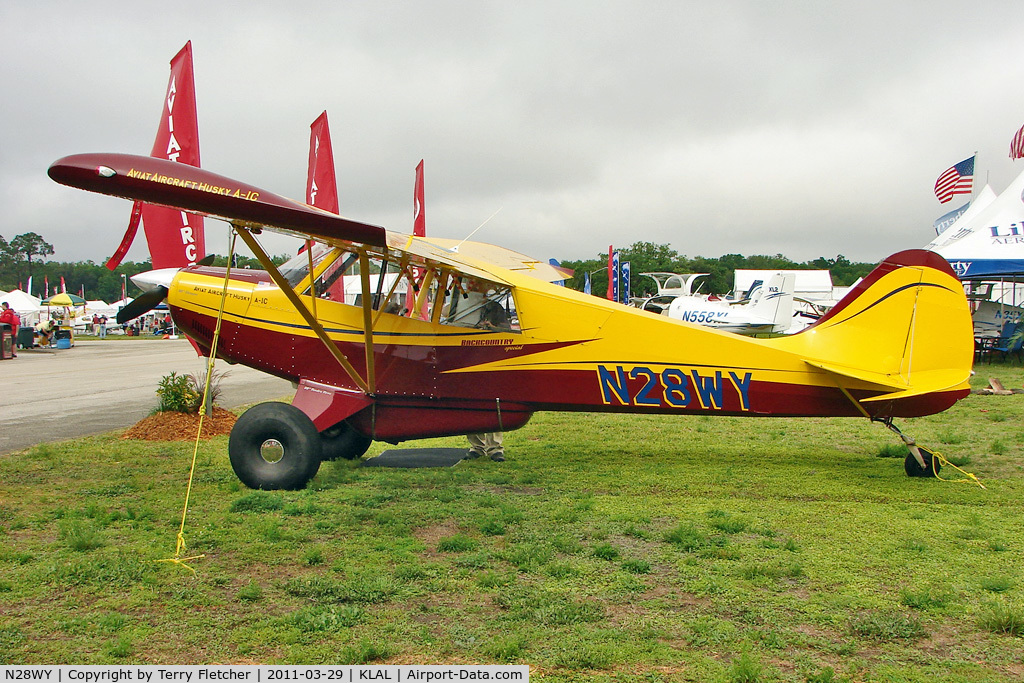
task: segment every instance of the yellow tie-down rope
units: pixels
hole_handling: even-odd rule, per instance
[[[199,412],[200,418],[193,453],[180,525],[176,538],[176,549],[173,557],[155,561],[176,564],[196,574],[195,570],[185,562],[206,557],[202,554],[186,557],[181,557],[186,548],[184,530],[190,497],[193,484],[198,451],[209,395],[211,380],[215,363],[218,340],[225,307],[236,237],[236,234],[232,231],[229,247],[228,259],[218,312],[217,320],[214,332],[209,355],[203,393],[203,398]]]
[[[933,474],[935,478],[948,483],[972,483],[976,484],[983,489],[987,489],[974,474],[964,470],[952,463],[940,453],[936,451],[931,451],[933,458],[939,461],[943,467],[947,466],[960,472],[966,478],[960,479],[946,479],[940,476],[937,471]]]

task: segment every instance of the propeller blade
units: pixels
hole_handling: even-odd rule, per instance
[[[116,316],[116,321],[120,324],[130,321],[148,312],[158,305],[166,298],[168,291],[167,287],[157,286],[155,289],[145,292],[121,309]]]

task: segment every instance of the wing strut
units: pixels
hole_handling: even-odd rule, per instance
[[[365,249],[359,249],[360,279],[362,294],[361,300],[363,312],[365,350],[367,377],[368,393],[375,394],[375,372],[372,327],[372,317],[374,300],[370,293],[370,270],[368,254]]]
[[[372,347],[367,343],[367,372],[369,381],[365,381],[358,373],[346,357],[332,341],[315,317],[303,303],[291,286],[285,279],[247,227],[239,222],[232,222],[233,228],[252,251],[277,285],[332,355],[338,362],[357,386],[366,393],[373,394],[375,390]],[[364,310],[364,320],[369,320],[371,303],[365,293],[368,289],[368,282],[364,286],[363,306]],[[372,339],[372,331],[367,325],[366,336]],[[361,253],[361,258],[365,258],[365,254]]]

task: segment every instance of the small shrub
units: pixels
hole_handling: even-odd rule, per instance
[[[180,375],[173,371],[168,375],[163,376],[158,383],[158,388],[156,392],[159,398],[157,412],[177,412],[193,414],[198,413],[203,403],[203,396],[206,389],[206,371],[198,374]],[[220,385],[222,380],[228,373],[222,373],[215,370],[210,376],[208,400],[207,407],[212,407],[223,392]]]
[[[209,390],[207,404],[208,408],[214,406],[222,394],[221,381],[230,373],[214,370],[210,377]],[[206,385],[207,373],[204,371],[200,373],[188,375],[188,379],[192,387],[198,395],[197,401],[201,404],[204,391],[206,391]],[[196,410],[198,411],[198,403]]]
[[[192,377],[185,375],[179,375],[173,370],[169,375],[165,375],[160,379],[156,393],[159,397],[158,412],[170,412],[193,413],[198,412],[201,401],[201,394],[196,390]]]

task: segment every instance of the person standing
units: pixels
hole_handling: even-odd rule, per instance
[[[467,459],[474,459],[485,455],[495,462],[504,462],[503,433],[499,431],[466,435],[470,445]],[[509,317],[504,307],[495,300],[487,300],[482,307],[477,328],[494,331],[507,331],[511,329]]]
[[[14,310],[10,308],[9,304],[5,300],[5,302],[0,303],[0,324],[5,324],[9,326],[12,339],[14,339],[18,329],[18,317]],[[17,353],[12,353],[12,357],[16,357]],[[12,351],[15,345],[12,342]]]

